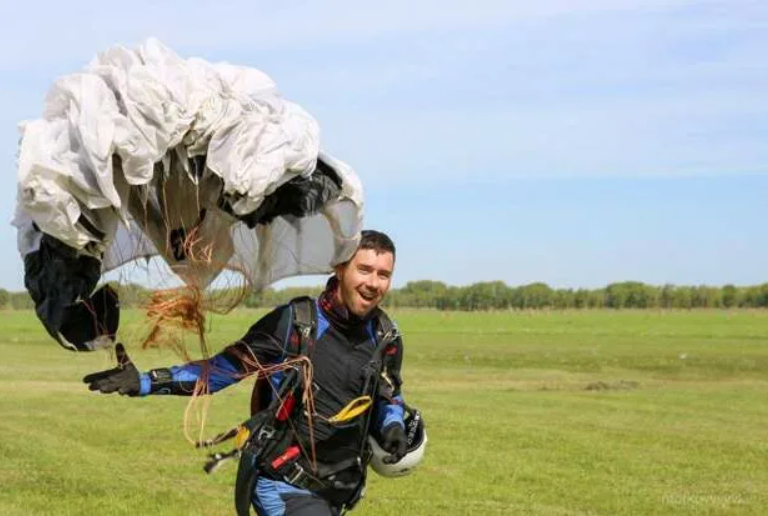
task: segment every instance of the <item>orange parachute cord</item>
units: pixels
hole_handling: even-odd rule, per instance
[[[246,347],[247,354],[236,348],[231,348],[231,350],[245,366],[247,372],[242,375],[243,377],[252,375],[256,375],[256,380],[268,377],[278,372],[297,368],[301,370],[303,387],[302,396],[303,415],[307,420],[307,425],[310,449],[306,450],[300,440],[298,444],[302,453],[309,461],[314,471],[317,471],[317,456],[314,429],[315,405],[314,401],[313,380],[313,365],[308,356],[300,356],[286,360],[280,363],[266,366],[261,364],[250,349]],[[273,382],[268,382],[274,396],[280,403],[284,402]],[[288,422],[294,435],[298,435],[298,431],[290,417]]]
[[[191,362],[192,358],[185,344],[183,336],[186,331],[192,333],[199,342],[202,359],[198,363],[201,367],[201,372],[184,412],[183,431],[185,438],[194,445],[204,441],[205,426],[211,400],[208,383],[214,368],[207,361],[211,354],[206,341],[206,312],[226,314],[236,307],[249,295],[251,288],[246,271],[230,264],[216,263],[213,244],[202,244],[198,226],[194,225],[184,236],[181,246],[186,263],[184,269],[178,266],[173,270],[187,283],[183,287],[155,290],[143,306],[151,327],[142,342],[142,348],[170,348],[186,362]],[[303,382],[302,402],[303,415],[307,420],[309,450],[299,441],[303,456],[308,458],[313,469],[317,470],[316,446],[314,429],[315,405],[312,386],[313,370],[311,361],[305,356],[287,360],[279,364],[265,366],[259,363],[252,351],[246,347],[249,353],[243,353],[237,348],[230,348],[238,353],[246,372],[239,375],[238,380],[254,375],[257,380],[291,368],[300,368]],[[222,289],[214,289],[198,284],[195,272],[202,269],[229,270],[242,279],[242,283]],[[161,207],[166,225],[167,238],[166,245],[171,246],[167,198],[164,183],[162,187]],[[199,426],[197,440],[192,438],[190,432],[193,416]],[[293,421],[288,419],[292,432],[299,434]],[[275,397],[280,397],[275,386],[269,382]],[[216,371],[223,374],[233,374],[222,371]],[[146,208],[143,215],[148,216]]]
[[[206,312],[226,314],[242,302],[247,296],[249,291],[247,277],[243,271],[231,266],[221,266],[221,270],[228,270],[238,272],[243,281],[234,288],[225,289],[221,291],[211,290],[208,294],[202,286],[195,284],[194,275],[182,275],[188,284],[181,287],[157,290],[153,292],[147,302],[143,305],[150,327],[141,344],[143,349],[154,348],[170,348],[186,362],[191,362],[192,358],[183,339],[185,332],[193,333],[199,343],[201,356],[201,373],[185,410],[184,423],[184,435],[190,442],[194,442],[189,436],[189,426],[192,412],[198,407],[197,417],[201,438],[204,431],[210,400],[206,397],[211,370],[206,360],[211,356],[206,339]],[[193,228],[186,236],[183,243],[185,257],[190,267],[217,267],[212,258],[213,254],[212,245],[200,246],[200,240],[197,235],[197,228]],[[202,406],[198,406],[201,396],[204,400]]]

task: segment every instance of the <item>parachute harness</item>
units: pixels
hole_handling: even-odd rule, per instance
[[[209,459],[203,469],[208,473],[212,473],[227,459],[239,457],[244,448],[260,429],[260,425],[265,423],[263,414],[268,414],[289,427],[293,434],[298,433],[291,416],[296,406],[296,395],[300,396],[302,405],[307,408],[303,412],[308,421],[309,440],[310,446],[309,450],[304,450],[302,443],[298,444],[303,455],[308,457],[316,470],[316,456],[313,419],[314,415],[314,399],[311,387],[313,373],[311,361],[307,356],[300,356],[272,366],[263,366],[252,356],[247,364],[257,370],[256,380],[269,377],[279,372],[287,373],[280,389],[270,383],[273,401],[268,408],[256,414],[246,421],[210,439],[199,440],[194,443],[197,448],[209,448],[235,438],[235,448],[228,453],[209,453]],[[272,432],[267,431],[261,437],[265,437]],[[292,389],[290,384],[294,384]]]
[[[267,441],[273,439],[278,430],[287,436],[299,434],[292,416],[302,407],[303,416],[307,418],[309,449],[299,440],[290,452],[286,451],[285,456],[278,457],[280,463],[296,458],[300,452],[302,456],[307,457],[313,471],[317,472],[317,464],[314,431],[315,406],[312,386],[313,382],[313,367],[309,355],[314,344],[313,339],[316,317],[309,311],[314,309],[314,303],[308,303],[309,298],[300,298],[292,302],[295,314],[293,325],[299,338],[297,355],[278,364],[266,366],[261,364],[249,349],[250,356],[241,353],[239,357],[248,370],[255,371],[256,381],[267,378],[279,372],[285,372],[285,377],[278,388],[272,382],[268,382],[272,391],[272,400],[267,408],[256,412],[251,418],[235,427],[212,438],[195,442],[196,447],[212,447],[235,437],[235,448],[229,452],[211,454],[203,469],[209,473],[215,471],[222,462],[228,459],[240,457],[246,448],[265,447]],[[348,414],[353,408],[345,407],[335,418],[341,420],[351,418]],[[202,377],[200,383],[207,385]],[[271,424],[270,419],[275,421]]]
[[[271,402],[265,409],[256,411],[250,419],[210,439],[195,441],[196,448],[209,448],[234,438],[235,446],[228,452],[211,453],[203,469],[211,474],[224,462],[234,458],[239,459],[234,502],[240,515],[248,514],[257,475],[263,474],[309,490],[320,491],[334,486],[335,473],[354,466],[361,469],[363,476],[355,488],[357,494],[342,506],[348,509],[359,499],[368,457],[366,450],[367,437],[372,417],[373,393],[385,394],[380,388],[391,384],[382,372],[384,351],[397,337],[397,332],[385,315],[380,319],[386,319],[377,335],[378,342],[371,361],[366,365],[366,380],[362,395],[352,400],[334,415],[327,418],[316,414],[312,387],[313,371],[311,356],[314,344],[313,337],[316,324],[316,304],[309,298],[299,298],[291,302],[294,315],[293,327],[299,337],[298,352],[281,363],[267,366],[260,364],[251,350],[238,356],[249,369],[256,371],[257,381],[282,371],[286,375],[278,387],[268,381],[272,392]],[[318,465],[314,432],[314,420],[317,416],[332,424],[341,424],[364,416],[360,421],[362,432],[360,452],[357,457],[332,465]],[[307,418],[308,442],[302,442],[296,423],[297,416]],[[385,379],[381,386],[380,377]]]

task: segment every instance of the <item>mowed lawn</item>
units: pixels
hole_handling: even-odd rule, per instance
[[[405,337],[404,391],[408,401],[422,409],[428,424],[428,456],[420,469],[410,477],[388,480],[371,475],[367,494],[355,514],[384,515],[521,515],[768,514],[768,315],[765,311],[460,313],[402,311],[393,313]],[[113,366],[107,352],[75,354],[63,350],[46,335],[31,313],[0,312],[0,513],[4,515],[57,514],[123,514],[184,515],[233,514],[232,489],[236,464],[227,464],[210,477],[201,470],[206,455],[187,444],[182,429],[187,399],[168,397],[127,398],[92,394],[79,380],[87,373]],[[214,395],[206,420],[206,436],[229,427],[246,417],[250,383]],[[138,339],[144,330],[138,311],[125,316],[121,334],[140,369],[179,363],[173,352],[137,350]],[[240,311],[211,321],[210,345],[216,350],[242,334],[260,312]]]

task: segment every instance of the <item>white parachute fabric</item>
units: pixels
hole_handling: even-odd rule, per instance
[[[337,202],[326,204],[320,213],[299,218],[289,216],[277,218],[273,223],[256,227],[258,238],[254,239],[252,231],[233,231],[235,247],[238,251],[230,262],[237,268],[254,271],[251,276],[255,289],[260,289],[280,279],[292,276],[299,270],[303,274],[320,274],[328,272],[327,264],[337,264],[348,260],[356,250],[362,223],[359,209],[362,203],[362,186],[354,172],[348,165],[321,152],[320,157],[324,163],[332,167],[342,179],[341,199]],[[316,235],[328,235],[329,238],[318,239]]]
[[[362,223],[363,193],[355,172],[342,162],[320,152],[320,133],[317,121],[300,106],[281,97],[274,82],[264,73],[251,68],[182,58],[153,38],[134,50],[117,46],[98,55],[83,72],[59,78],[47,95],[43,118],[22,124],[18,164],[18,192],[15,224],[19,232],[19,249],[24,257],[39,245],[39,232],[49,235],[80,253],[102,260],[102,273],[139,257],[161,255],[181,278],[205,286],[227,267],[244,273],[254,288],[262,288],[278,279],[299,274],[324,273],[354,253]],[[255,215],[268,204],[263,202],[291,181],[312,178],[320,157],[327,175],[338,185],[338,196],[325,200],[319,210],[275,212],[260,218]],[[188,237],[193,230],[198,247],[211,250],[207,260],[192,263],[173,243],[174,236]]]

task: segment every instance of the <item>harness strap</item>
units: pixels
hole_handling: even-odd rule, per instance
[[[315,331],[317,324],[317,308],[314,300],[306,296],[296,298],[291,301],[291,306],[293,314],[293,325],[299,340],[298,345],[295,349],[288,349],[289,355],[293,358],[300,356],[311,356],[314,347]]]
[[[392,343],[397,337],[397,329],[392,321],[384,311],[378,310],[377,318],[379,323],[376,332],[376,337],[378,343],[385,339]]]
[[[244,445],[239,446],[240,458],[235,486],[235,508],[239,516],[246,516],[250,514],[251,499],[262,461],[270,456],[275,450],[282,454],[275,461],[283,457],[288,452],[281,449],[284,445],[289,444],[286,439],[288,435],[284,427],[294,407],[302,379],[298,369],[288,370],[277,394],[273,395],[268,407],[264,410],[256,412],[242,426],[249,429]],[[293,299],[290,303],[292,317],[291,330],[285,343],[285,358],[309,357],[314,349],[315,331],[317,324],[317,308],[313,299],[305,296]],[[283,461],[294,465],[293,457],[285,456]],[[272,414],[275,421],[268,421],[267,414]],[[278,470],[282,465],[272,461]],[[293,342],[294,334],[298,340]],[[274,428],[277,424],[282,428]]]
[[[372,396],[379,394],[381,378],[385,368],[384,366],[385,354],[388,347],[399,338],[399,334],[394,324],[384,311],[377,309],[377,316],[378,324],[375,334],[377,346],[370,361],[364,368],[366,373],[364,393],[368,393]],[[366,480],[367,471],[366,467],[371,455],[367,437],[369,433],[374,410],[369,410],[365,418],[358,457],[360,461],[361,471],[361,476],[355,488],[353,496],[341,505],[341,514],[345,513],[356,505],[362,497]]]
[[[238,515],[247,516],[257,475],[262,468],[271,469],[276,476],[296,486],[315,491],[331,488],[355,488],[355,497],[342,505],[344,509],[349,509],[358,501],[361,488],[365,480],[365,471],[367,438],[373,411],[371,407],[374,396],[378,395],[380,378],[384,368],[386,350],[399,336],[396,327],[388,316],[381,310],[377,310],[376,318],[378,322],[374,335],[376,347],[370,361],[364,368],[366,374],[365,388],[361,396],[353,401],[334,417],[342,422],[364,414],[362,423],[361,452],[358,457],[330,465],[317,464],[317,471],[310,471],[287,440],[283,421],[278,417],[284,407],[280,401],[286,395],[290,396],[301,382],[298,369],[289,369],[280,387],[280,393],[272,399],[267,409],[259,412],[243,425],[250,430],[247,442],[241,449],[235,492],[235,504]],[[293,359],[303,356],[310,357],[314,349],[318,324],[317,304],[310,297],[300,297],[291,301],[292,330],[289,334],[289,342],[285,343],[285,359]],[[355,485],[336,485],[335,474],[356,465],[362,470],[362,479]],[[265,415],[271,412],[275,422],[267,421]],[[289,414],[284,414],[282,419],[287,420]],[[265,442],[270,442],[268,447],[261,446]],[[268,465],[263,463],[264,459],[270,461]]]
[[[377,316],[378,324],[375,331],[376,343],[376,348],[369,363],[365,365],[366,376],[364,393],[378,394],[378,381],[384,369],[384,359],[386,351],[389,345],[396,341],[399,336],[397,328],[385,312],[377,309]]]

